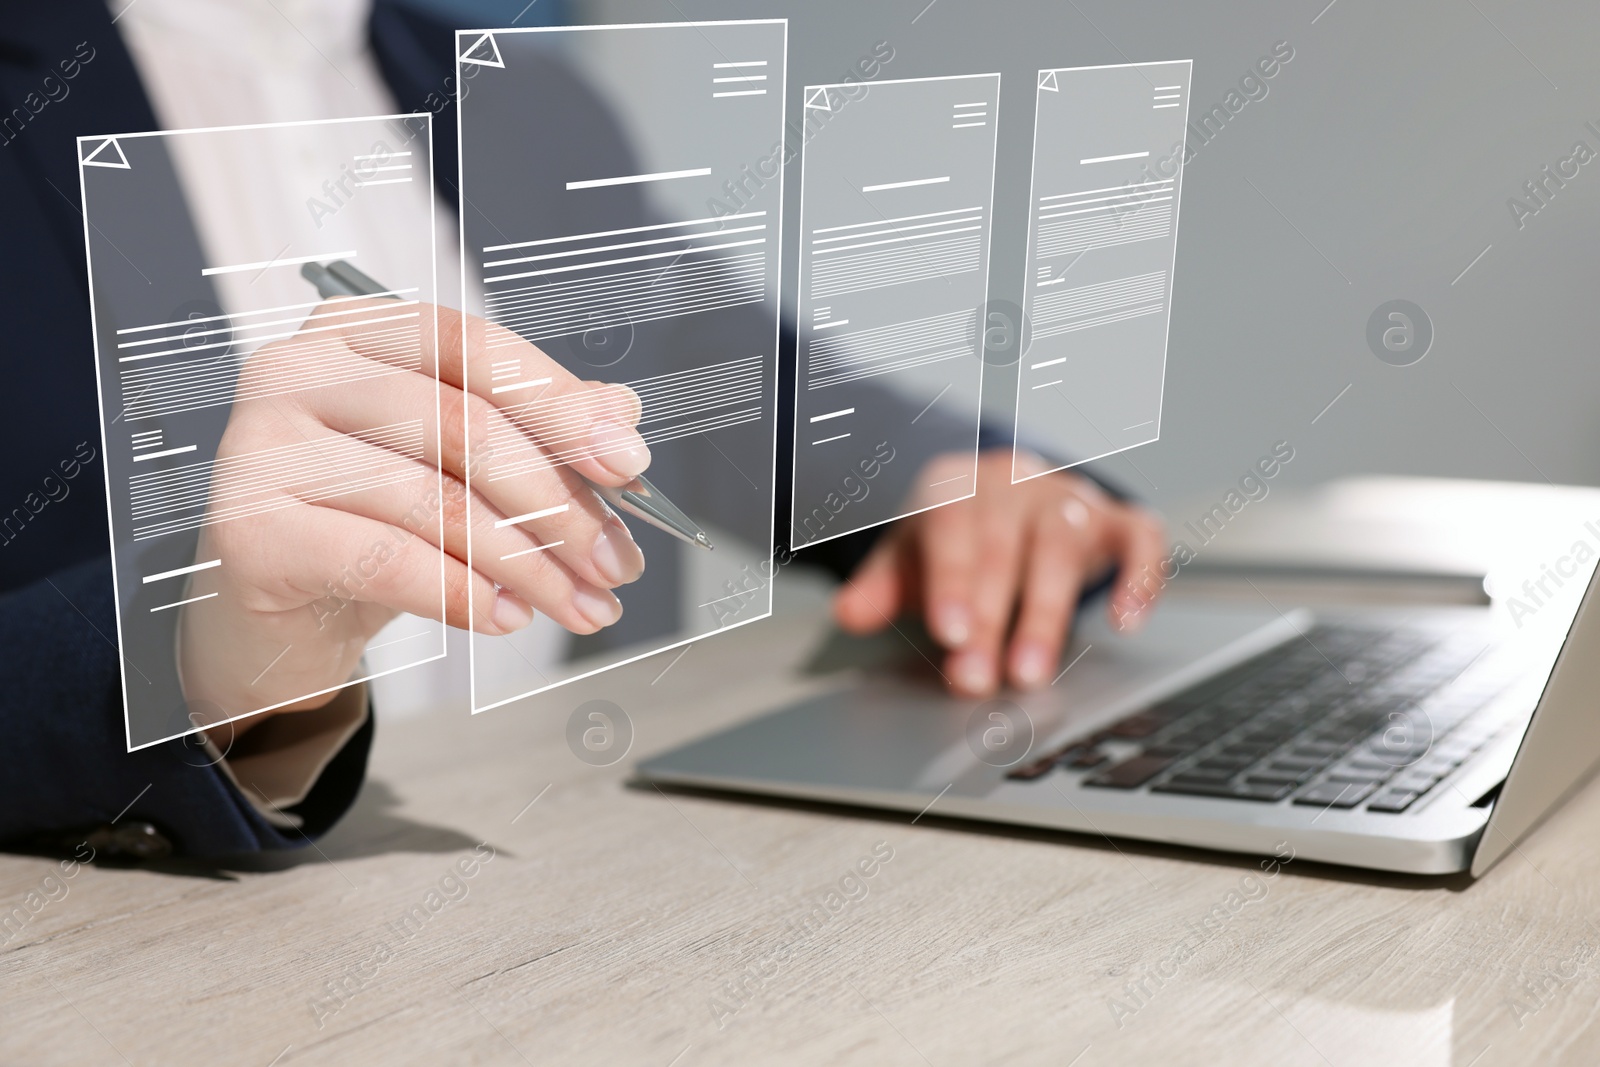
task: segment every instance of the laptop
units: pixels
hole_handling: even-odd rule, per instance
[[[1225,602],[1168,598],[1137,637],[1119,636],[1087,609],[1055,683],[1044,691],[979,701],[949,697],[930,671],[864,670],[812,697],[646,760],[638,777],[653,783],[1027,826],[1265,855],[1290,847],[1297,859],[1416,874],[1485,873],[1577,787],[1600,759],[1600,600],[1592,574],[1530,613],[1505,606],[1259,610]]]

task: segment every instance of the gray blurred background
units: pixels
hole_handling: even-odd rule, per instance
[[[1574,0],[1521,4],[1503,0],[1220,2],[1097,0],[651,0],[575,0],[572,14],[587,22],[790,17],[789,113],[798,122],[802,84],[836,81],[880,40],[896,51],[880,78],[1003,71],[991,296],[1020,301],[1037,68],[1189,58],[1194,60],[1192,122],[1225,97],[1282,40],[1295,56],[1204,145],[1193,134],[1181,208],[1162,440],[1105,462],[1100,469],[1150,501],[1167,507],[1219,495],[1279,439],[1297,450],[1275,489],[1362,471],[1600,484],[1600,367],[1597,363],[1594,294],[1600,213],[1600,157],[1586,165],[1541,207],[1522,188],[1582,142],[1599,154],[1600,78],[1600,6]],[[1431,317],[1435,337],[1426,359],[1402,368],[1380,362],[1366,344],[1366,320],[1379,305],[1397,297],[1415,302]],[[792,288],[798,169],[789,168],[785,284]],[[1010,411],[1012,380],[995,373],[998,409]],[[1518,224],[1507,204],[1513,196],[1540,210]]]

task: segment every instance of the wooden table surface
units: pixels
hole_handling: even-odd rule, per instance
[[[1078,1064],[1503,1064],[1600,1062],[1600,923],[1600,788],[1589,786],[1482,881],[1405,879],[1291,862],[1267,878],[1258,860],[1075,836],[660,792],[624,784],[635,760],[826,684],[798,670],[824,632],[815,605],[693,646],[674,666],[668,653],[526,704],[470,718],[452,713],[380,724],[369,783],[355,811],[314,849],[252,871],[81,869],[68,881],[48,859],[0,856],[0,906],[48,889],[47,902],[0,950],[0,1064],[644,1064]],[[635,730],[630,757],[606,768],[580,762],[566,742],[569,713],[595,697],[621,705]]]

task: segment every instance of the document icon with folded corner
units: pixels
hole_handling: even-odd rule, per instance
[[[226,750],[229,722],[282,707],[317,707],[348,686],[444,656],[444,557],[418,561],[415,614],[380,609],[372,590],[389,572],[382,561],[440,542],[441,472],[425,443],[438,437],[439,390],[433,353],[435,295],[429,116],[412,115],[80,138],[78,148],[126,725],[129,751],[205,731]],[[301,267],[348,259],[395,287],[377,300],[319,300]],[[233,161],[284,156],[305,161],[330,180],[307,204],[306,191],[237,172]],[[187,202],[183,183],[199,180],[230,188],[248,180],[253,226],[228,225],[236,201]]]
[[[1189,60],[1040,71],[1038,86],[1024,312],[1028,340],[1018,367],[1015,440],[1059,458],[1060,466],[1040,465],[1033,450],[1013,460],[1013,481],[1119,452],[1159,439],[1191,66]]]
[[[1000,74],[807,87],[803,152],[796,414],[790,544],[811,545],[974,495],[982,375],[983,316],[987,293]]]
[[[471,635],[471,708],[480,713],[771,614],[786,21],[744,21],[463,31],[457,38],[461,64],[492,54],[502,65],[462,69],[460,184],[465,301],[486,324],[466,330],[464,358],[468,388],[506,420],[499,429],[469,426],[470,484],[469,559],[497,581],[550,568],[587,574],[594,533],[573,534],[573,517],[556,495],[578,466],[620,452],[621,426],[592,434],[586,407],[555,379],[626,385],[640,401],[611,399],[598,421],[634,424],[649,450],[648,480],[708,535],[716,550],[707,553],[624,514],[622,521],[646,562],[642,577],[608,591],[582,587],[590,616],[557,618],[578,636],[538,626],[504,636],[479,626]],[[580,489],[580,507],[603,507]]]

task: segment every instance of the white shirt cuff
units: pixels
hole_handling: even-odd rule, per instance
[[[332,702],[317,710],[276,713],[249,731],[224,753],[208,737],[204,746],[233,784],[267,822],[281,829],[300,829],[301,819],[285,810],[304,800],[334,757],[365,723],[369,712],[368,686],[363,682],[342,690]]]

